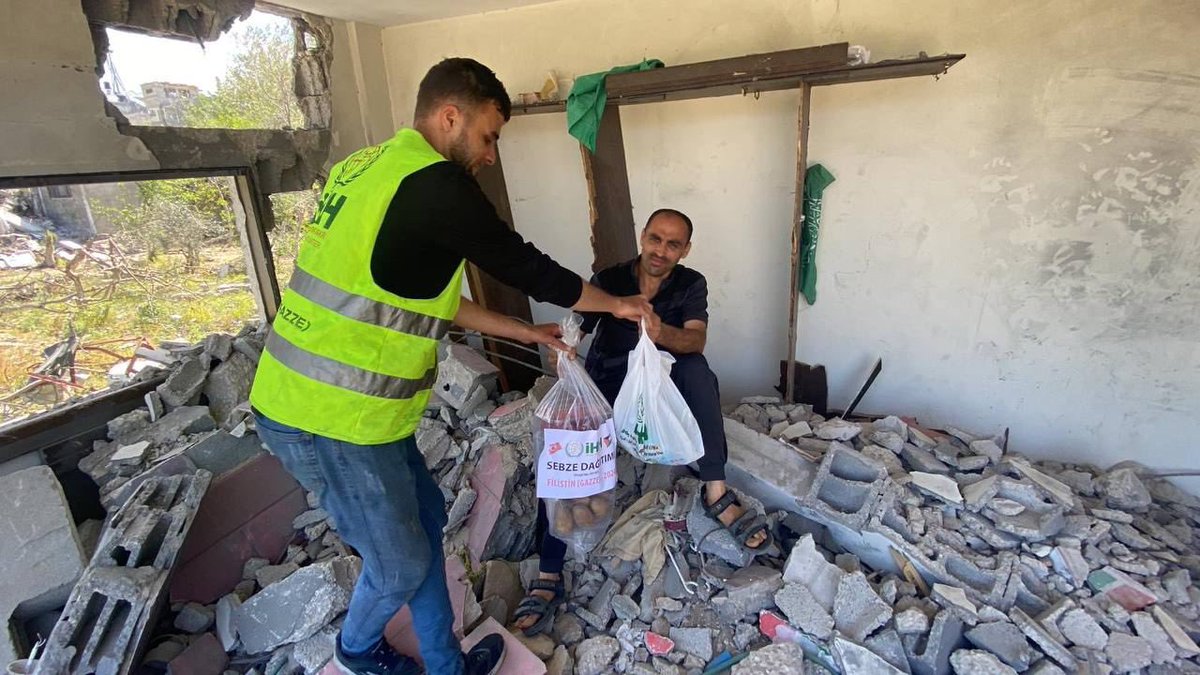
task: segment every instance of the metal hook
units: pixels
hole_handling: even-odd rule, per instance
[[[699,583],[688,580],[683,573],[675,558],[671,546],[665,546],[665,549],[674,569],[680,580],[685,591],[690,595],[695,595],[698,591]]]

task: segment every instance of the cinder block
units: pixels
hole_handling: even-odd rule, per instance
[[[804,509],[813,512],[811,516],[818,520],[828,518],[852,528],[860,528],[864,526],[874,511],[888,478],[886,467],[843,444],[833,443],[824,457],[808,494],[801,504]]]

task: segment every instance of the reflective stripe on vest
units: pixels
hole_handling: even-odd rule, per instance
[[[334,386],[372,396],[391,399],[408,399],[432,386],[436,378],[436,368],[430,368],[421,379],[410,379],[391,376],[362,369],[307,351],[293,344],[272,330],[265,343],[266,350],[282,364],[312,379]]]
[[[310,301],[345,317],[398,332],[438,340],[448,331],[451,321],[406,310],[344,291],[297,267],[289,284],[290,289]],[[296,370],[306,374],[308,370],[288,365]]]

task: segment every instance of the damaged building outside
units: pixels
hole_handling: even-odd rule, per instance
[[[514,614],[538,573],[534,411],[555,381],[545,356],[457,330],[439,344],[437,380],[415,440],[445,499],[444,564],[458,636],[466,649],[493,632],[505,636],[505,673],[1096,673],[1200,672],[1200,505],[1190,414],[1200,407],[1199,291],[1190,280],[1200,260],[1196,55],[1175,48],[1200,29],[1200,16],[1184,1],[1141,10],[1095,0],[1071,6],[936,2],[920,11],[877,1],[850,7],[776,0],[696,6],[580,0],[463,3],[194,0],[4,2],[2,80],[12,93],[0,107],[0,187],[40,190],[195,176],[228,179],[257,320],[195,342],[165,341],[124,356],[151,364],[112,389],[0,428],[0,513],[10,534],[0,542],[0,662],[40,673],[337,673],[333,650],[362,561],[318,499],[294,480],[258,438],[247,397],[290,271],[275,269],[271,196],[321,185],[333,163],[410,125],[418,79],[444,55],[471,55],[494,68],[515,100],[499,163],[478,175],[484,191],[517,232],[580,274],[630,257],[643,219],[658,206],[680,206],[697,220],[691,265],[708,275],[711,317],[705,354],[721,380],[730,483],[742,503],[764,513],[774,544],[754,556],[705,515],[695,471],[618,456],[613,526],[592,552],[565,567],[566,598],[546,633],[529,638],[513,626]],[[296,129],[205,129],[135,124],[101,90],[108,28],[210,43],[257,9],[289,18],[295,30],[295,93],[305,124]],[[573,78],[646,58],[666,61],[659,83],[612,79],[594,153],[565,133],[564,98]],[[824,196],[816,303],[799,302],[788,236],[798,236],[803,167],[819,162],[838,176]],[[564,313],[470,271],[469,294],[483,305],[535,322],[556,322]],[[390,622],[385,636],[400,653],[418,655],[407,609]]]

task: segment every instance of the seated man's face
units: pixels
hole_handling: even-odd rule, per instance
[[[641,234],[641,248],[640,265],[643,272],[655,277],[665,276],[690,252],[690,244],[688,228],[685,222],[675,214],[661,214],[649,222]]]

